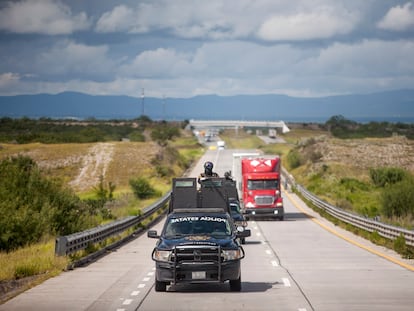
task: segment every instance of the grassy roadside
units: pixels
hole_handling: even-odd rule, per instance
[[[57,275],[66,269],[69,263],[69,258],[64,256],[60,257],[55,256],[54,250],[55,242],[52,238],[50,240],[34,244],[9,253],[0,252],[0,304],[28,289],[41,283],[47,279]]]

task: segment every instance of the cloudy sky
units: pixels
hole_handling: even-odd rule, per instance
[[[126,95],[140,97],[143,89],[147,97],[188,97],[207,94],[227,95],[250,94],[282,94],[294,96],[320,96],[356,93],[365,93],[414,87],[414,1],[380,0],[182,0],[144,0],[126,1],[104,0],[0,0],[0,95],[48,93],[54,94],[66,91],[75,91],[91,94]]]

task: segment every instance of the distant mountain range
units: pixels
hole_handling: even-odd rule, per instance
[[[282,95],[242,95],[225,97],[213,95],[198,96],[190,98],[144,98],[144,99],[126,96],[96,96],[73,92],[66,92],[54,95],[47,94],[6,96],[0,96],[0,118],[5,116],[15,118],[25,117],[34,118],[44,117],[57,118],[133,119],[143,114],[154,120],[214,119],[223,120],[282,120],[290,122],[324,122],[332,116],[342,114],[345,118],[361,122],[374,121],[409,122],[414,124],[414,89],[392,91],[362,95],[349,95],[314,98],[299,98]]]

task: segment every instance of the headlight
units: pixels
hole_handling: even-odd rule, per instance
[[[223,250],[222,253],[224,257],[224,261],[227,261],[234,260],[242,258],[242,253],[239,248],[238,250]]]
[[[167,262],[170,261],[171,251],[167,250],[155,250],[152,256],[153,260],[158,261],[163,261]]]
[[[256,206],[251,202],[247,202],[245,206],[248,208],[251,208]]]
[[[245,221],[235,221],[235,223],[236,227],[240,226],[245,227],[247,227],[247,222]]]

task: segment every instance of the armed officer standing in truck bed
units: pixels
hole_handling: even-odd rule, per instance
[[[201,173],[198,178],[198,182],[200,183],[202,179],[203,180],[212,177],[219,177],[219,175],[215,172],[213,172],[213,168],[214,166],[212,162],[208,161],[204,163],[204,173]]]

